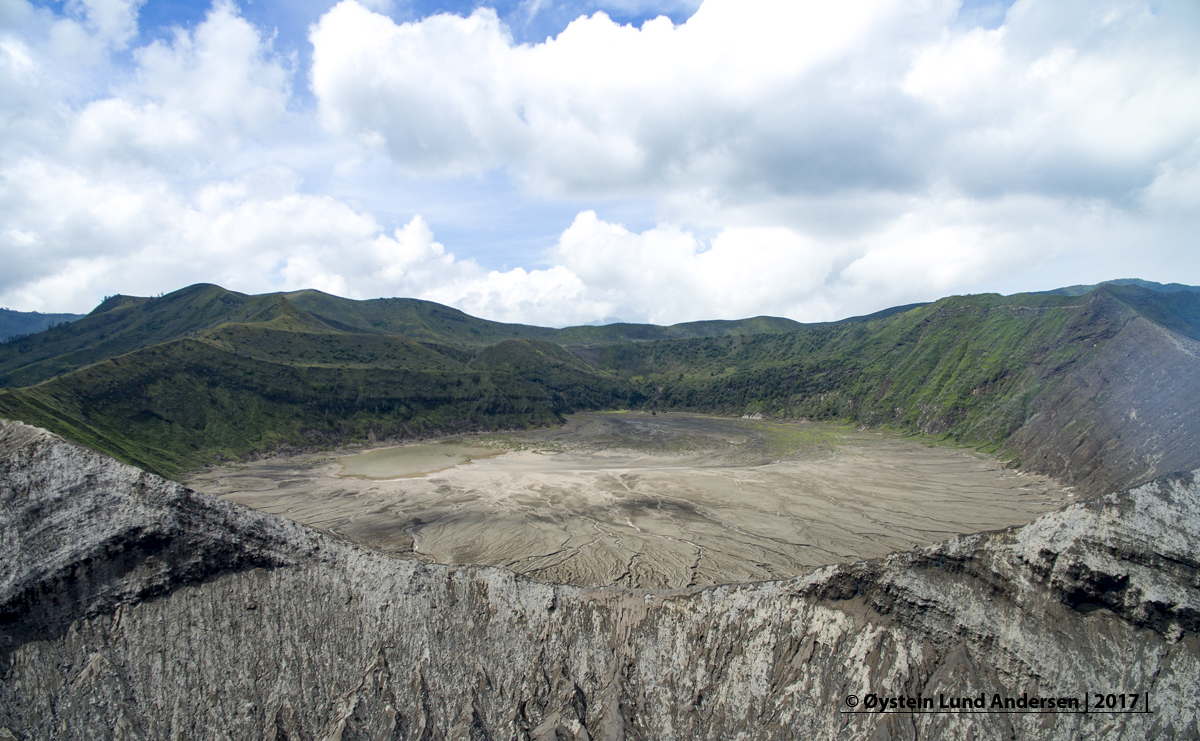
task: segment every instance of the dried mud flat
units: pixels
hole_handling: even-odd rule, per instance
[[[546,581],[571,584],[671,588],[783,578],[826,564],[877,557],[963,534],[1024,524],[1071,501],[1071,494],[1048,478],[1007,470],[991,458],[881,433],[806,422],[777,422],[678,414],[590,413],[575,415],[560,429],[456,439],[443,449],[438,443],[404,447],[389,454],[374,450],[365,470],[361,450],[280,458],[206,470],[185,481],[191,487],[339,534],[384,551],[441,563],[497,565]],[[481,458],[466,453],[484,448],[504,454]],[[397,461],[394,471],[379,463],[390,455]],[[346,475],[363,469],[382,479]]]

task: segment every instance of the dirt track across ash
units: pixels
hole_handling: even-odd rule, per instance
[[[204,471],[186,482],[192,487],[349,537],[381,550],[437,562],[497,565],[547,581],[585,585],[617,584],[645,588],[671,588],[787,577],[830,563],[875,557],[963,534],[1021,524],[1070,501],[1070,493],[1047,478],[1004,469],[997,460],[966,451],[928,445],[894,435],[807,422],[778,422],[678,414],[589,413],[573,415],[561,429],[455,439],[453,450],[433,444],[400,453],[396,478],[350,477],[345,459],[364,450],[270,459]],[[438,460],[442,450],[461,458],[430,466],[430,474],[413,478],[412,460]],[[465,445],[507,450],[503,455],[463,462]]]

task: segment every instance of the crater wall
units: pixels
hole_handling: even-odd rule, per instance
[[[198,493],[19,423],[3,423],[0,440],[0,738],[311,739],[1039,738],[1196,738],[1200,733],[1196,700],[1200,695],[1200,485],[1192,474],[1180,474],[1043,516],[1028,526],[970,536],[877,560],[823,568],[795,579],[675,591],[575,588],[534,582],[497,568],[447,567],[389,557],[305,527]],[[864,705],[868,695],[1081,697],[1094,692],[1149,694],[1149,712],[1128,714],[847,713],[850,695]]]

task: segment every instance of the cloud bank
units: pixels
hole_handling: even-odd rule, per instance
[[[311,287],[356,298],[401,295],[440,301],[494,319],[561,325],[613,318],[660,323],[769,314],[821,321],[957,292],[1034,289],[1127,276],[1200,282],[1194,237],[1200,224],[1200,9],[1192,2],[1017,0],[996,29],[976,26],[949,0],[853,0],[843,3],[706,0],[684,24],[661,17],[634,28],[599,13],[578,19],[545,43],[517,43],[495,12],[483,7],[467,17],[443,14],[404,24],[353,0],[334,5],[311,30],[312,64],[307,70],[273,50],[269,32],[249,24],[227,0],[215,4],[203,23],[134,49],[138,3],[113,0],[68,3],[59,15],[19,0],[0,0],[0,247],[7,269],[0,281],[0,305],[40,310],[85,310],[106,292],[155,293],[201,280],[253,292]],[[521,197],[582,204],[570,223],[529,225],[530,234],[560,234],[539,263],[496,270],[504,255],[455,256],[418,212],[386,225],[344,187],[383,161],[403,184],[461,182],[503,172]],[[602,215],[614,198],[649,202],[659,224],[632,230]]]

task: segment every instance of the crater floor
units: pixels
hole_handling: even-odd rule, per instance
[[[1072,500],[1070,493],[1048,478],[1004,469],[997,460],[962,450],[924,445],[910,438],[810,422],[783,422],[674,414],[577,413],[560,429],[464,438],[405,452],[393,479],[360,476],[362,450],[276,458],[206,470],[184,482],[190,487],[337,533],[383,551],[441,563],[499,565],[547,582],[669,588],[782,578],[806,572],[816,566],[875,557],[969,533],[1023,524]],[[504,453],[493,457],[468,456],[465,445]],[[390,475],[373,452],[371,476]],[[427,461],[430,473],[414,471],[412,461]]]

